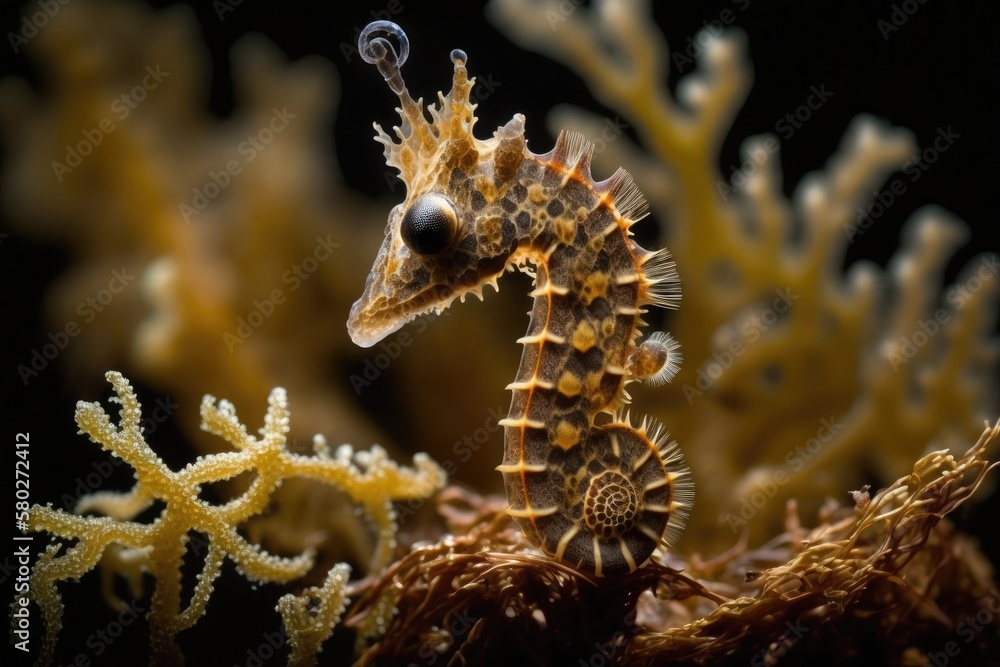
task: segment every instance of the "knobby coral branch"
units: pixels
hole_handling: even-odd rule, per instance
[[[391,555],[395,531],[392,500],[429,496],[444,483],[444,472],[424,455],[415,455],[413,469],[398,467],[376,446],[369,452],[354,452],[350,446],[341,446],[332,457],[324,440],[317,436],[314,456],[293,455],[285,449],[290,420],[285,390],[273,389],[260,437],[251,436],[238,421],[233,404],[206,396],[201,407],[204,429],[226,440],[235,450],[202,457],[177,472],[170,470],[142,437],[140,404],[127,380],[115,371],[107,374],[121,409],[117,427],[99,403],[78,403],[75,420],[84,434],[135,469],[137,486],[122,494],[101,493],[81,499],[78,509],[106,511],[110,516],[81,516],[47,506],[33,506],[28,523],[30,531],[43,531],[77,542],[63,552],[61,544],[51,544],[38,560],[31,577],[29,597],[41,608],[47,629],[38,664],[48,664],[53,660],[57,636],[62,626],[63,608],[56,583],[87,574],[109,552],[108,565],[121,568],[136,588],[138,568],[151,573],[156,583],[148,616],[151,632],[152,664],[179,664],[184,659],[175,640],[178,633],[191,627],[203,616],[225,558],[231,559],[248,580],[264,582],[287,582],[305,575],[315,563],[311,549],[291,558],[278,557],[247,541],[236,531],[242,523],[266,509],[276,488],[287,478],[308,477],[341,489],[367,510],[379,529],[378,557],[383,565]],[[348,571],[345,564],[332,569],[323,587],[309,590],[302,598],[285,598],[278,604],[290,635],[293,664],[309,664],[307,659],[329,635],[343,608]],[[206,537],[209,548],[187,607],[181,601],[181,566],[193,532]],[[256,475],[246,492],[220,506],[199,498],[203,484],[222,481],[250,471]],[[156,499],[166,505],[157,518],[149,525],[132,520]],[[306,610],[307,595],[322,601],[315,615]]]
[[[339,623],[346,606],[346,585],[351,569],[344,563],[335,566],[328,573],[322,587],[311,587],[298,596],[290,594],[283,596],[279,601],[277,608],[282,617],[292,648],[288,663],[290,667],[311,667],[316,664],[318,654],[322,649],[322,645]],[[311,611],[310,605],[314,600],[318,601],[317,608]]]

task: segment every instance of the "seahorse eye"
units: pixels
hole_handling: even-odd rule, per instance
[[[415,201],[404,215],[401,225],[401,233],[402,239],[409,249],[420,255],[433,255],[441,252],[451,243],[458,226],[457,214],[451,201],[442,195],[432,193],[424,195]]]

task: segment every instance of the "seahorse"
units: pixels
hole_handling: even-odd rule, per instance
[[[680,358],[677,342],[659,331],[638,342],[645,305],[677,307],[680,281],[667,250],[647,251],[635,243],[629,228],[646,214],[646,202],[624,168],[599,183],[591,177],[592,145],[579,133],[561,132],[552,151],[538,156],[526,148],[524,115],[517,114],[487,141],[473,137],[475,117],[465,51],[455,49],[450,54],[454,66],[451,92],[427,106],[411,97],[399,71],[410,51],[407,36],[397,24],[378,20],[359,35],[359,51],[366,62],[376,65],[400,103],[401,124],[394,128],[395,140],[375,122],[376,141],[383,145],[387,165],[396,168],[407,189],[404,201],[390,211],[385,236],[362,294],[349,313],[348,332],[357,345],[369,347],[420,315],[440,312],[470,294],[482,299],[486,284],[498,290],[498,277],[517,268],[534,277],[533,306],[516,377],[508,416],[500,421],[506,436],[501,471],[512,516],[528,541],[553,558],[601,577],[634,571],[679,536],[693,502],[693,486],[681,453],[660,424],[646,418],[634,426],[623,410],[630,400],[625,384],[643,378],[655,386],[674,377]]]

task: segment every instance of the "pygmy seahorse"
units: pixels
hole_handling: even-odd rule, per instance
[[[559,560],[602,577],[632,571],[649,560],[655,549],[679,535],[692,503],[692,486],[681,455],[660,424],[644,419],[637,428],[621,412],[630,399],[624,385],[639,378],[658,384],[674,377],[679,359],[677,345],[668,334],[654,333],[638,345],[644,305],[676,307],[680,295],[677,275],[667,250],[648,252],[634,242],[629,228],[646,214],[646,202],[623,168],[606,181],[594,182],[590,167],[593,146],[578,133],[562,132],[551,152],[539,156],[526,149],[524,117],[519,113],[485,142],[473,137],[474,113],[465,51],[452,50],[453,89],[424,111],[422,99],[412,100],[399,71],[409,52],[408,38],[398,25],[381,20],[367,26],[358,39],[363,59],[375,64],[400,102],[401,125],[395,128],[396,142],[376,123],[376,141],[383,144],[387,164],[397,169],[406,185],[406,199],[389,213],[386,235],[360,298],[351,309],[347,328],[355,344],[369,347],[421,314],[439,312],[470,293],[482,298],[482,289],[516,266],[534,277],[534,302],[516,380],[507,387],[513,394],[508,417],[499,423],[505,428],[505,449],[501,466],[511,514],[530,543]],[[398,52],[380,32],[397,38]]]

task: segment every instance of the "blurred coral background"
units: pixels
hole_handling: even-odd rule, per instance
[[[484,493],[500,493],[501,434],[495,420],[506,412],[528,306],[526,277],[509,277],[493,292],[366,351],[351,344],[344,325],[378,248],[388,210],[403,198],[401,183],[386,169],[370,124],[394,125],[396,99],[356,51],[357,32],[374,18],[391,18],[409,34],[411,53],[402,73],[412,94],[430,99],[450,84],[450,49],[463,48],[479,84],[479,137],[524,112],[530,149],[545,153],[562,126],[605,140],[594,174],[605,179],[619,164],[631,171],[651,202],[652,216],[634,228],[643,247],[671,246],[685,290],[679,311],[649,318],[678,337],[686,358],[682,372],[668,389],[634,388],[635,412],[661,417],[685,452],[696,482],[696,508],[679,550],[712,555],[734,544],[746,524],[756,545],[777,529],[792,496],[809,517],[826,496],[893,481],[926,449],[969,446],[986,418],[1000,418],[997,370],[995,240],[997,149],[996,7],[915,3],[896,30],[887,29],[896,5],[855,1],[805,9],[791,2],[618,3],[638,26],[633,46],[667,78],[633,99],[618,68],[635,55],[590,23],[592,4],[512,2],[439,4],[414,0],[343,3],[321,9],[307,3],[50,2],[59,9],[35,32],[23,27],[46,3],[6,4],[1,11],[6,38],[0,79],[0,261],[10,297],[5,329],[5,414],[9,433],[31,432],[32,501],[68,508],[83,492],[126,488],[132,480],[75,431],[74,401],[106,398],[105,370],[118,369],[133,381],[146,412],[148,441],[173,468],[220,446],[197,428],[202,394],[231,399],[250,430],[258,428],[272,386],[289,389],[294,445],[304,451],[317,431],[335,444],[384,444],[397,459],[425,450],[460,482]],[[334,493],[288,484],[275,514],[248,529],[277,553],[319,543],[328,559],[364,564],[372,557],[365,527]],[[743,193],[727,187],[748,138],[767,132],[781,141]],[[965,530],[985,538],[999,504],[989,488],[956,519]],[[701,29],[729,35],[705,79],[677,83],[705,69],[691,58]],[[953,323],[902,363],[900,343],[942,308]],[[740,332],[788,289],[801,298],[750,342]],[[875,221],[851,232],[857,208],[888,201]],[[66,594],[70,611],[88,608],[96,583]],[[903,164],[942,137],[959,136],[917,166]],[[829,423],[837,424],[831,439],[794,458]],[[825,169],[825,196],[798,188]],[[816,103],[801,124],[784,119],[811,99]],[[720,361],[734,339],[747,345],[730,364]],[[94,143],[77,165],[65,147]],[[253,604],[238,580],[223,594]],[[647,101],[659,95],[676,114],[667,118]],[[728,372],[699,385],[715,359]],[[201,626],[184,635],[181,643],[198,643]],[[985,278],[974,291],[969,278],[982,267]],[[740,514],[762,492],[767,501]],[[996,563],[996,544],[982,545]]]

